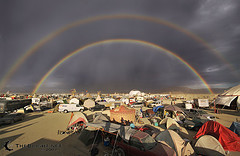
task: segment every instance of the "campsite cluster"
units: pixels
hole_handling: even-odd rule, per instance
[[[212,98],[200,99],[187,99],[183,97],[177,97],[170,94],[146,94],[136,90],[132,90],[129,94],[100,94],[92,95],[88,93],[86,95],[82,94],[77,95],[74,93],[70,95],[64,94],[38,95],[30,96],[20,99],[16,99],[16,97],[3,97],[0,101],[0,107],[2,115],[0,124],[11,124],[17,121],[14,117],[9,117],[11,116],[39,111],[43,111],[47,113],[72,113],[66,130],[58,130],[58,134],[70,135],[75,133],[79,135],[79,139],[87,146],[91,145],[90,151],[91,155],[97,155],[101,149],[99,144],[103,144],[106,148],[111,149],[109,155],[164,155],[226,155],[230,152],[236,151],[240,152],[240,123],[235,121],[229,129],[217,122],[215,116],[205,112],[212,107],[216,108],[216,104]],[[24,115],[18,118],[24,121]],[[191,133],[196,134],[193,139]],[[15,113],[7,113],[15,110]],[[28,99],[32,101],[29,103]]]

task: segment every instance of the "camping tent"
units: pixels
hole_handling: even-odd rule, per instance
[[[76,113],[72,113],[69,123],[67,128],[68,128],[77,123],[82,122],[86,124],[87,122],[88,124],[88,121],[84,114],[80,112],[74,112]]]
[[[232,124],[229,129],[240,136],[240,123],[238,122],[232,122]]]
[[[85,101],[84,102],[84,107],[88,108],[88,109],[95,106],[95,102],[93,100],[89,99]]]
[[[76,98],[72,98],[69,103],[72,104],[79,104],[79,100]]]
[[[178,123],[174,120],[172,118],[166,117],[168,118],[163,118],[165,119],[161,120],[160,125],[166,124],[166,129],[168,129],[177,130],[175,129],[179,130],[179,126],[180,127]]]
[[[179,132],[179,134],[182,138],[186,138],[189,139],[189,134],[187,130],[179,125],[176,121],[171,118],[167,118],[169,117],[165,118],[159,123],[159,127],[164,129],[175,130],[179,130],[178,134]]]
[[[230,107],[234,109],[236,109],[240,107],[240,97],[239,99],[240,93],[240,85],[236,86],[228,90],[222,94],[218,96],[216,100],[215,99],[215,104],[217,105],[221,105]]]
[[[166,131],[162,132],[156,136],[155,140],[159,142],[162,142],[167,144],[173,149],[174,149],[178,156],[185,155],[183,156],[188,155],[194,155],[194,151],[190,144],[185,142],[177,133],[171,130],[164,130]],[[186,145],[189,144],[188,146]]]
[[[224,126],[215,121],[207,121],[199,130],[195,137],[196,138],[198,138],[203,135],[211,135],[218,139],[218,140],[225,150],[232,151],[239,151],[240,153],[240,137],[236,134]]]
[[[208,155],[221,156],[225,155],[225,152],[222,146],[217,139],[210,135],[204,135],[200,137],[197,141],[194,148],[196,153],[200,155]]]

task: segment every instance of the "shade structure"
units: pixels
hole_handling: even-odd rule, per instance
[[[131,122],[131,121],[134,122],[135,122],[135,109],[130,109],[123,105],[120,106],[112,110],[110,110],[110,120],[115,121],[121,123],[122,121],[123,120]]]

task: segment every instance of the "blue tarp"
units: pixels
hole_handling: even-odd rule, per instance
[[[240,136],[240,123],[238,122],[233,122],[229,129]]]
[[[156,106],[158,107],[153,107],[153,112],[155,112],[156,113],[159,108],[164,108],[164,106]]]

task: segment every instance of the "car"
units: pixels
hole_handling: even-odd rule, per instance
[[[117,141],[115,141],[114,136],[111,142],[111,143],[113,146],[115,142],[116,149],[118,152],[117,156],[118,155],[125,156],[125,155],[130,156],[139,156],[143,155],[150,156],[155,156],[168,155],[175,156],[176,154],[176,152],[171,148],[169,146],[162,143],[157,142],[148,134],[144,132],[135,130],[131,135],[129,139],[129,141],[126,141],[119,136],[117,139]]]
[[[94,111],[101,111],[105,110],[105,105],[95,104],[95,106],[88,109],[93,112]]]
[[[131,108],[139,107],[143,107],[145,105],[141,102],[137,102],[130,105]]]
[[[160,101],[155,101],[151,103],[147,106],[149,107],[153,107],[162,106],[162,102]]]
[[[0,124],[12,124],[17,121],[23,120],[25,116],[25,114],[21,113],[10,113],[12,114],[8,114],[1,118],[0,119]]]
[[[184,112],[189,118],[198,117],[202,119],[213,120],[211,121],[216,121],[216,117],[207,113],[206,111],[199,109],[185,109]]]
[[[188,129],[198,131],[205,122],[209,121],[209,120],[205,118],[200,116],[195,116],[197,117],[193,117],[190,121],[189,119],[185,119],[183,123],[183,126]]]

